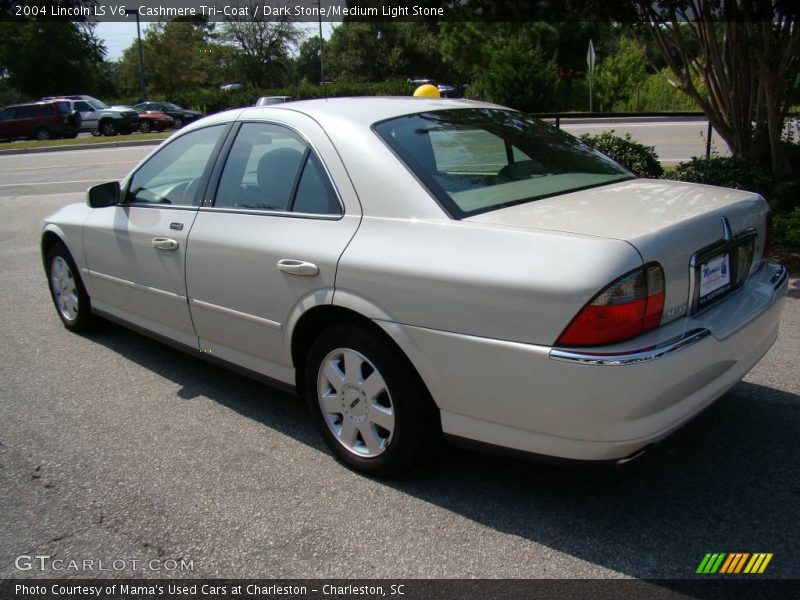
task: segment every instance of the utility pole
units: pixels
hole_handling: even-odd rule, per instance
[[[125,11],[127,16],[133,14],[136,18],[138,49],[139,73],[141,95],[142,97],[141,101],[143,102],[147,100],[144,75],[143,56],[141,34],[139,13],[138,10],[130,9]]]
[[[592,41],[590,38],[587,54],[587,63],[589,71],[589,112],[593,112],[592,82],[593,77],[593,73],[595,65],[595,52]]]
[[[324,85],[323,57],[323,46],[322,25],[322,21],[321,0],[318,0],[318,13],[319,35],[319,50],[320,72],[320,86]]]

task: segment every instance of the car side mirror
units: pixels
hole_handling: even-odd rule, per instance
[[[118,181],[114,181],[93,186],[87,191],[87,204],[93,208],[100,208],[117,205],[120,201],[121,191],[120,186]]]

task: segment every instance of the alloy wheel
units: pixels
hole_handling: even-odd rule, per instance
[[[395,411],[391,396],[384,378],[372,362],[360,353],[350,348],[337,348],[329,353],[321,363],[318,374],[317,397],[324,421],[339,443],[347,450],[358,457],[369,458],[381,455],[391,443],[395,429]]]
[[[77,283],[69,266],[65,260],[60,256],[56,256],[52,261],[50,270],[51,284],[56,305],[59,312],[65,320],[72,322],[78,318],[79,305],[78,290]]]

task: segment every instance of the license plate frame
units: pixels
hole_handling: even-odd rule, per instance
[[[732,291],[734,279],[732,271],[732,253],[728,251],[722,251],[702,261],[698,266],[696,272],[698,292],[696,308],[699,310],[717,301]]]

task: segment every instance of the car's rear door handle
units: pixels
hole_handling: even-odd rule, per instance
[[[293,259],[282,259],[277,262],[277,266],[280,271],[293,275],[306,276],[316,276],[319,272],[319,268],[314,264],[309,262]]]
[[[170,251],[178,249],[179,243],[175,240],[169,238],[157,237],[152,239],[152,245],[156,248],[162,250],[166,250]]]

